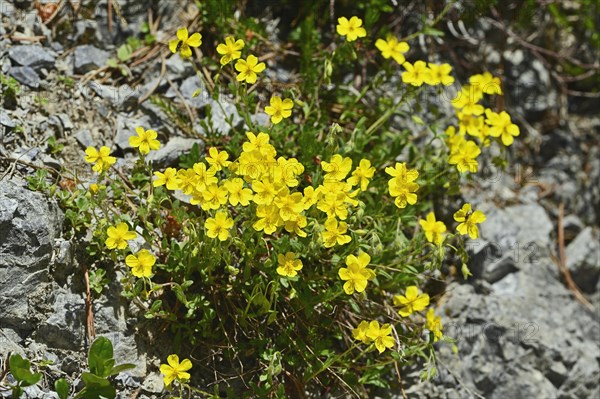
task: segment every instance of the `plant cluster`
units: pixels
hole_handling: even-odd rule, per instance
[[[500,79],[487,72],[471,76],[452,101],[457,121],[451,126],[428,124],[415,114],[411,117],[423,131],[414,132],[394,126],[392,116],[410,117],[401,108],[417,101],[425,89],[444,90],[457,82],[450,65],[406,59],[410,51],[409,43],[390,34],[382,35],[372,44],[360,17],[339,17],[333,51],[322,50],[301,62],[311,63],[304,84],[269,93],[260,83],[267,64],[251,52],[261,47],[260,41],[228,36],[212,50],[216,58],[194,56],[202,45],[202,34],[181,27],[167,47],[197,68],[199,63],[214,71],[212,95],[218,100],[223,92],[233,95],[246,127],[233,129],[229,137],[204,137],[216,145],[163,170],[155,170],[146,155],[160,148],[159,134],[148,126],[139,126],[129,142],[138,157],[125,173],[117,167],[108,147],[86,149],[84,158],[98,175],[94,182],[71,191],[58,191],[75,234],[93,233],[87,248],[95,273],[120,275],[124,295],[136,304],[146,318],[164,322],[172,334],[172,350],[161,368],[166,388],[181,395],[188,391],[211,396],[197,387],[209,381],[194,381],[193,371],[205,367],[199,359],[217,355],[246,389],[244,396],[291,397],[325,388],[365,396],[369,386],[390,387],[393,369],[423,358],[424,377],[435,375],[434,342],[453,342],[443,334],[443,324],[426,289],[427,275],[452,257],[458,258],[465,278],[469,275],[463,243],[464,237],[477,238],[485,215],[468,203],[451,210],[440,208],[441,198],[457,198],[462,184],[480,169],[480,152],[493,144],[504,150],[520,132],[506,111],[485,107],[486,96],[502,96]],[[359,92],[344,85],[322,94],[320,89],[353,68],[353,61],[377,48],[381,71]],[[367,106],[368,93],[386,85],[395,85],[402,96],[383,96]],[[262,106],[271,123],[261,127],[251,116]],[[211,382],[227,389],[226,378]],[[427,139],[425,143],[415,140],[416,134]]]

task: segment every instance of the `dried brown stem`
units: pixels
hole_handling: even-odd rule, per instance
[[[565,250],[564,235],[564,203],[561,202],[559,206],[558,225],[558,240],[559,258],[557,264],[567,286],[573,293],[576,299],[589,309],[593,310],[591,303],[587,300],[573,280],[569,270],[567,266],[567,262]]]

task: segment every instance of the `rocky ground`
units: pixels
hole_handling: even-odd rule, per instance
[[[472,184],[464,196],[488,215],[479,240],[470,243],[472,279],[465,281],[458,277],[450,281],[440,302],[446,334],[456,338],[458,351],[454,354],[448,344],[439,346],[439,376],[430,382],[418,383],[409,372],[405,386],[408,397],[473,398],[600,398],[600,240],[600,120],[596,101],[572,102],[555,86],[547,67],[518,47],[504,52],[488,50],[486,62],[506,65],[506,81],[517,82],[506,90],[524,132],[510,170],[490,173]],[[127,140],[137,125],[152,126],[166,145],[152,157],[159,168],[171,164],[194,143],[203,144],[196,134],[211,126],[222,135],[243,122],[228,99],[192,98],[192,93],[202,86],[194,71],[176,56],[129,65],[135,78],[119,77],[105,68],[108,59],[114,57],[123,37],[139,32],[148,15],[145,1],[134,1],[123,9],[126,27],[116,18],[110,31],[106,23],[106,2],[100,1],[84,13],[61,10],[72,17],[69,29],[42,21],[44,16],[27,1],[0,1],[0,74],[18,81],[19,94],[2,93],[0,108],[0,355],[2,366],[8,352],[20,353],[33,360],[53,360],[47,375],[72,376],[85,366],[85,302],[81,265],[77,263],[77,248],[62,237],[64,216],[55,203],[39,193],[28,190],[22,177],[32,173],[36,165],[67,170],[82,179],[91,174],[82,160],[83,149],[90,145],[111,147],[122,163],[132,157]],[[165,354],[135,334],[141,326],[113,283],[94,304],[96,333],[112,338],[117,361],[137,363],[138,368],[117,378],[124,397],[158,398],[163,387],[158,367]],[[192,10],[182,2],[155,2],[153,12],[164,17],[156,34],[158,42],[166,41]],[[152,91],[178,102],[187,101],[198,123],[183,131],[164,108],[146,99]],[[586,303],[577,300],[559,270],[558,219],[564,224],[566,264],[575,283],[581,288]],[[55,398],[33,386],[25,390],[29,398]],[[278,80],[289,80],[289,72],[280,70]],[[473,36],[485,40],[484,26]],[[469,61],[478,63],[477,52],[471,53]],[[559,213],[559,204],[564,203],[564,218]],[[561,115],[556,121],[548,116]]]

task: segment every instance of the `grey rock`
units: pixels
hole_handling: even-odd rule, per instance
[[[5,110],[1,109],[0,110],[0,124],[9,128],[14,128],[17,124],[14,120],[9,117]]]
[[[61,162],[57,159],[47,154],[41,154],[41,155],[40,159],[43,164],[43,165],[47,166],[56,170],[61,170],[61,166],[62,166]]]
[[[87,129],[83,129],[75,135],[75,138],[80,145],[84,148],[95,145],[95,143],[90,130],[86,128]]]
[[[270,116],[264,112],[260,112],[256,114],[251,116],[251,120],[256,124],[260,126],[268,126],[269,120],[270,120]]]
[[[27,86],[35,89],[39,88],[41,82],[40,78],[34,69],[28,66],[23,66],[21,67],[12,67],[9,72],[11,76],[17,80],[18,82]]]
[[[30,67],[38,72],[42,68],[51,68],[54,64],[55,60],[55,56],[43,47],[34,45],[19,45],[21,46],[16,46],[9,49],[8,54],[9,58],[18,64],[18,65]]]
[[[90,82],[88,85],[97,95],[106,100],[113,106],[118,109],[128,109],[138,104],[139,93],[138,90],[130,87],[129,85],[125,84],[118,87],[107,85],[103,85],[96,82]]]
[[[445,346],[441,346],[438,355],[440,361],[439,374],[431,385],[417,382],[409,391],[421,393],[422,397],[447,397],[446,393],[448,389],[456,390],[458,380],[460,386],[459,397],[473,398],[477,394],[491,398],[536,397],[563,398],[597,397],[598,383],[591,376],[600,373],[600,327],[597,317],[574,300],[570,292],[554,275],[555,265],[547,253],[531,264],[526,257],[515,261],[517,269],[492,285],[491,292],[479,290],[467,284],[450,283],[441,306],[435,313],[442,315],[444,334],[455,339],[458,349],[458,357]],[[502,258],[513,254],[502,251]]]
[[[156,372],[152,372],[147,375],[142,384],[142,389],[149,393],[161,393],[164,388],[164,382],[163,378],[161,374]]]
[[[562,362],[556,362],[551,365],[547,371],[546,376],[551,383],[557,388],[561,386],[567,378],[568,372],[567,368],[565,366]]]
[[[494,283],[500,280],[509,274],[517,271],[518,269],[513,258],[511,254],[507,254],[509,255],[505,255],[500,259],[487,265],[483,272],[482,277],[485,280],[490,283]]]
[[[62,125],[65,130],[71,130],[75,127],[74,126],[69,116],[65,113],[57,113],[56,116],[60,121]]]
[[[577,215],[572,214],[565,216],[563,220],[563,224],[565,232],[565,239],[571,239],[577,236],[583,229],[584,225],[580,218]]]
[[[21,345],[18,344],[22,341],[20,337],[14,330],[6,328],[0,328],[0,356],[5,357],[10,352],[14,353],[18,353],[22,356],[26,355],[25,354]]]
[[[74,252],[74,248],[70,241],[60,238],[55,241],[55,255],[53,259],[53,271],[52,276],[57,283],[62,286],[66,286],[69,280],[75,273]]]
[[[171,81],[177,80],[194,73],[194,69],[189,62],[184,62],[182,58],[178,54],[170,57],[166,60],[165,64],[167,68],[167,72],[168,76]]]
[[[29,191],[13,181],[0,181],[0,310],[0,324],[5,327],[10,327],[18,331],[31,331],[40,317],[39,309],[47,306],[48,294],[49,267],[52,257],[54,241],[62,230],[63,217],[58,207],[40,193]]]
[[[550,244],[550,234],[554,228],[552,223],[545,210],[540,205],[532,203],[511,206],[503,209],[499,209],[494,206],[490,209],[485,211],[487,219],[481,226],[481,236],[486,240],[493,243],[504,251],[508,251],[522,249],[526,250],[532,246],[547,248]],[[518,261],[521,255],[514,257]]]
[[[110,55],[108,52],[91,45],[82,45],[75,48],[73,55],[74,71],[81,74],[86,73],[99,68],[105,65]]]
[[[85,329],[85,303],[82,295],[73,294],[62,291],[57,291],[54,295],[53,311],[46,320],[41,323],[34,334],[36,341],[44,343],[53,348],[76,350],[82,349],[84,345]]]
[[[20,147],[11,153],[11,157],[20,159],[29,162],[31,162],[40,154],[41,150],[40,148],[34,148]]]
[[[600,277],[600,238],[596,232],[590,227],[586,227],[566,248],[567,265],[576,284],[585,292],[591,293],[595,291],[596,286]]]
[[[223,135],[227,135],[232,129],[238,127],[243,121],[243,120],[239,113],[235,104],[224,98],[222,98],[218,101],[211,99],[209,100],[211,112],[210,113],[210,123],[213,130]]]
[[[521,398],[555,398],[557,395],[557,391],[553,384],[538,370],[530,367],[516,367],[508,370],[508,372],[502,373],[500,381],[496,380],[494,375],[491,376],[494,380],[495,389],[489,397],[491,399]]]
[[[210,104],[211,98],[209,93],[203,81],[196,74],[185,79],[181,84],[179,88],[179,91],[184,100],[192,107],[200,110]],[[165,94],[166,97],[179,99],[172,87]],[[198,95],[194,97],[194,96],[197,91]]]
[[[174,137],[158,150],[150,152],[147,157],[148,160],[152,162],[155,168],[165,168],[171,166],[176,166],[178,161],[179,157],[190,152],[194,144],[198,144],[202,152],[205,143],[199,139],[195,139],[178,137]]]
[[[59,399],[57,392],[45,392],[37,385],[33,385],[24,388],[24,399]]]
[[[562,399],[573,398],[600,398],[600,385],[598,382],[599,358],[600,354],[597,349],[592,351],[582,353],[575,364],[570,370],[566,380],[561,386],[558,398]]]

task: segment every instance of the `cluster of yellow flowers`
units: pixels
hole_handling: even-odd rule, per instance
[[[167,168],[163,171],[154,171],[153,187],[163,186],[170,191],[180,191],[190,197],[190,203],[200,207],[209,214],[204,223],[207,237],[224,242],[233,234],[239,207],[252,207],[255,220],[251,223],[254,230],[269,235],[285,232],[307,238],[308,216],[310,211],[311,228],[326,249],[352,241],[346,221],[352,211],[359,207],[358,194],[366,191],[376,171],[368,159],[362,159],[354,169],[352,159],[336,153],[327,161],[319,162],[324,175],[321,184],[300,189],[300,179],[306,167],[295,158],[278,157],[267,132],[247,132],[239,158],[231,159],[229,152],[210,147],[206,158],[189,168]],[[480,145],[489,146],[491,137],[499,138],[508,147],[520,131],[504,110],[498,114],[478,103],[485,95],[502,95],[499,79],[486,72],[472,77],[454,102],[459,127],[450,126],[447,130],[450,164],[456,165],[459,172],[477,172]],[[411,47],[393,36],[376,40],[375,45],[385,59],[391,58],[405,69],[401,76],[403,82],[412,86],[453,84],[452,67],[448,64],[434,64],[423,61],[407,62],[404,55]],[[266,65],[251,54],[242,60],[243,40],[229,36],[216,47],[222,68],[235,60],[236,81],[254,84]],[[427,309],[425,324],[435,342],[443,337],[441,317],[436,316],[428,294],[420,293],[417,286],[408,286],[403,295],[393,295],[393,302],[402,318]],[[386,167],[385,172],[389,175],[388,190],[398,208],[404,208],[417,202],[419,172],[397,161],[394,166]],[[368,267],[372,257],[360,250],[357,255],[351,254],[345,258],[345,267],[338,268],[338,276],[344,282],[343,289],[347,295],[365,292],[369,282],[377,276],[375,270]],[[381,353],[395,346],[391,325],[363,320],[352,332],[354,339],[372,345]],[[457,233],[475,238],[479,236],[478,225],[487,219],[485,215],[467,203],[454,214]],[[166,387],[174,381],[184,382],[190,378],[191,362],[187,359],[180,363],[178,356],[173,353],[160,368]],[[143,249],[135,254],[126,255],[125,262],[135,277],[151,278],[156,258],[149,250]],[[105,246],[110,249],[127,250],[129,241],[138,237],[125,222],[107,228]],[[191,57],[192,49],[202,45],[200,32],[189,35],[187,28],[177,30],[177,38],[169,42],[169,49],[185,58]],[[161,147],[155,130],[136,127],[136,135],[129,139],[130,147],[137,148],[141,157]],[[446,237],[447,226],[436,218],[433,211],[419,222],[428,242],[441,247]],[[116,162],[107,146],[98,149],[87,147],[85,159],[99,175],[105,172]],[[265,110],[274,125],[291,116],[294,103],[292,99],[273,96]],[[277,275],[294,279],[304,266],[297,253],[277,254]],[[351,42],[367,35],[359,17],[338,18],[337,32]],[[324,220],[320,228],[315,209],[322,212]],[[467,139],[467,135],[477,138],[478,142]]]
[[[136,255],[130,254],[125,258],[125,262],[131,269],[132,274],[137,277],[141,278],[145,277],[149,278],[153,275],[152,268],[156,261],[156,257],[147,250],[142,248]],[[105,240],[105,244],[108,249],[113,249],[124,250],[128,248],[128,241],[135,239],[137,235],[134,231],[130,231],[128,224],[121,222],[114,226],[109,226],[107,230],[107,239]]]
[[[446,131],[448,138],[447,142],[450,150],[449,163],[456,166],[460,173],[470,172],[475,173],[478,169],[478,163],[477,158],[481,153],[480,145],[489,146],[491,137],[499,138],[503,145],[510,146],[520,133],[519,127],[511,121],[510,115],[505,111],[498,113],[478,103],[486,95],[502,95],[500,79],[487,72],[469,77],[469,84],[461,88],[456,97],[452,102],[458,118],[458,134],[456,127],[450,126]],[[447,86],[451,85],[456,81],[451,74],[452,68],[448,63],[436,64],[418,60],[413,63],[406,62],[404,55],[410,48],[406,42],[401,42],[395,37],[390,35],[385,39],[379,39],[374,43],[385,59],[392,58],[406,70],[401,76],[403,83],[418,87],[424,84],[432,86],[442,85]],[[350,42],[367,35],[360,18],[353,16],[349,20],[344,17],[338,18],[337,32]],[[398,196],[396,204],[402,208],[406,205],[402,196]],[[466,135],[474,137],[479,141],[479,145],[474,141],[467,139]],[[407,185],[403,185],[402,189],[408,189]]]
[[[373,343],[379,352],[379,353],[383,353],[385,350],[393,347],[395,343],[395,339],[390,336],[392,329],[391,325],[387,323],[382,325],[380,325],[378,321],[374,320],[370,322],[366,321],[362,321],[352,332],[354,338],[361,341],[365,344],[369,344]]]
[[[256,206],[256,221],[252,224],[255,230],[270,235],[281,229],[304,238],[308,235],[304,230],[308,223],[305,213],[314,206],[327,216],[321,236],[323,244],[327,248],[348,243],[351,239],[346,222],[350,208],[358,206],[357,195],[366,189],[375,172],[369,160],[363,159],[352,172],[352,159],[334,154],[329,162],[320,162],[325,173],[323,183],[317,187],[307,186],[302,192],[293,190],[300,184],[298,177],[304,172],[304,166],[295,158],[278,157],[275,149],[269,142],[271,137],[262,131],[257,134],[246,132],[247,141],[243,143],[243,150],[238,159],[230,162],[228,152],[210,148],[206,161],[194,164],[192,168],[184,169],[167,168],[164,172],[154,172],[157,178],[152,182],[155,187],[164,185],[169,190],[180,190],[191,197],[190,204],[199,205],[204,211],[218,211],[215,216],[208,219],[205,224],[208,236],[225,242],[229,237],[229,231],[234,225],[233,220],[226,211],[227,205],[247,207],[253,202]]]
[[[462,235],[469,235],[470,238],[475,239],[479,237],[479,231],[477,225],[485,221],[487,216],[480,210],[472,211],[471,204],[467,203],[462,206],[462,208],[454,213],[453,217],[455,221],[459,223],[456,228],[457,232]],[[443,222],[437,221],[434,213],[430,212],[425,219],[421,219],[419,223],[425,234],[427,241],[439,246],[442,244],[445,238],[446,226]]]
[[[385,324],[380,327],[378,321],[362,321],[357,328],[353,330],[353,335],[356,340],[360,340],[366,344],[373,342],[380,353],[394,345],[394,339],[388,335],[391,333],[391,326]],[[417,286],[409,286],[406,290],[404,295],[395,295],[393,298],[394,305],[402,307],[398,312],[400,316],[407,317],[416,312],[420,312],[429,306],[430,299],[428,294],[419,294]],[[425,328],[429,330],[433,335],[434,342],[438,341],[443,335],[442,330],[441,317],[435,315],[433,307],[430,307],[426,315]]]
[[[399,208],[405,208],[407,204],[414,205],[417,201],[417,196],[416,192],[420,186],[415,181],[419,175],[418,171],[411,169],[407,169],[406,163],[400,163],[396,162],[395,167],[386,167],[385,172],[392,177],[388,182],[388,189],[391,196],[395,198],[394,204]]]
[[[458,121],[458,132],[456,126],[451,126],[445,131],[448,137],[447,141],[450,151],[449,163],[455,165],[460,173],[469,172],[473,173],[478,171],[478,163],[476,159],[481,153],[480,146],[490,146],[490,137],[499,138],[503,145],[509,146],[514,142],[514,137],[519,136],[520,132],[519,127],[511,121],[510,115],[505,111],[498,113],[478,103],[486,95],[502,95],[502,91],[499,78],[492,76],[488,71],[481,74],[477,74],[470,77],[469,84],[463,87],[453,102]],[[476,138],[479,143],[468,139],[467,135]]]

